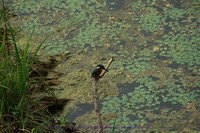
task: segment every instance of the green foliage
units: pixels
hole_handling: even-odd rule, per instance
[[[118,54],[123,57],[125,57],[125,59],[121,61],[122,60],[116,61],[115,62],[115,67],[120,68],[118,67],[122,67],[124,68],[130,72],[134,74],[139,74],[147,71],[152,68],[153,65],[150,62],[155,56],[153,52],[146,49],[140,51],[138,52],[134,52],[131,57],[131,53],[128,52],[130,51],[120,51]]]
[[[146,78],[142,78],[138,80],[139,86],[133,88],[133,92],[131,92],[125,95],[121,95],[120,97],[108,97],[104,99],[102,111],[105,114],[115,114],[116,118],[111,120],[107,123],[109,124],[114,123],[112,122],[117,121],[118,126],[129,125],[134,127],[134,126],[146,124],[150,118],[146,115],[148,112],[152,112],[157,111],[160,107],[165,105],[165,103],[167,104],[172,103],[170,104],[182,105],[184,106],[192,101],[195,101],[198,97],[198,91],[190,91],[189,93],[182,83],[184,81],[178,81],[173,83],[169,83],[166,87],[160,88],[157,84],[152,78],[148,77]]]
[[[80,1],[76,0],[72,1],[68,0],[65,1],[61,0],[47,0],[35,2],[29,0],[27,1],[19,0],[17,3],[13,2],[13,10],[20,14],[24,14],[19,22],[23,31],[30,32],[33,27],[35,27],[35,33],[38,34],[39,41],[46,37],[46,36],[50,34],[54,37],[50,37],[48,42],[45,42],[44,49],[47,54],[54,55],[65,51],[71,47],[78,47],[83,48],[91,47],[95,48],[104,44],[108,43],[116,46],[117,52],[121,52],[120,39],[126,40],[129,45],[136,41],[138,46],[148,45],[148,39],[140,38],[142,33],[138,36],[131,35],[138,32],[136,31],[130,32],[135,27],[140,27],[141,30],[155,34],[157,34],[162,31],[165,26],[172,30],[165,32],[159,38],[154,40],[155,42],[159,42],[162,47],[161,55],[163,55],[171,58],[178,63],[183,64],[187,64],[188,68],[195,72],[198,71],[196,63],[199,63],[198,49],[196,48],[198,43],[199,37],[198,38],[199,31],[194,31],[198,29],[198,24],[190,23],[190,22],[198,17],[198,12],[196,4],[196,1],[192,2],[190,7],[185,9],[180,9],[172,6],[166,7],[169,2],[165,1],[161,4],[155,0],[149,0],[147,1],[139,0],[132,2],[132,9],[136,14],[135,19],[125,20],[120,20],[115,17],[115,21],[108,22],[112,14],[103,10],[106,6],[106,2],[101,3],[101,4],[94,0],[84,0]],[[147,62],[137,60],[135,64],[131,63],[126,67],[130,71],[138,73],[149,68]],[[132,60],[128,60],[124,61],[119,61],[120,67]],[[163,11],[156,10],[158,6],[163,7]],[[148,52],[152,49],[146,48],[144,52]],[[189,32],[191,36],[184,36]],[[133,70],[133,67],[138,68],[137,70]],[[142,70],[139,70],[140,66]],[[123,53],[121,53],[122,57]]]
[[[129,28],[128,24],[124,24],[123,26],[123,22],[119,23],[120,22],[117,22],[111,25],[107,25],[103,23],[104,24],[100,24],[96,22],[91,22],[93,23],[88,23],[85,25],[86,26],[81,28],[79,34],[72,39],[69,43],[69,45],[73,46],[84,47],[90,46],[94,48],[97,46],[101,46],[106,43],[108,42],[115,41],[115,45],[119,43],[120,43],[119,38],[119,37],[123,31],[124,28]],[[116,28],[117,26],[118,28],[118,29]]]
[[[32,5],[32,1],[27,1],[24,3],[21,1],[13,4],[13,10],[19,12],[19,14],[27,14],[31,16],[28,20],[26,15],[22,19],[23,23],[20,23],[20,27],[22,28],[22,31],[29,32],[35,26],[35,33],[38,34],[38,40],[43,40],[47,35],[51,34],[53,37],[49,38],[48,42],[45,42],[43,47],[47,54],[54,55],[65,51],[71,47],[81,47],[79,48],[87,47],[91,47],[95,48],[97,46],[105,45],[103,44],[112,42],[116,45],[120,43],[120,37],[127,37],[131,38],[131,36],[125,31],[131,27],[126,21],[120,21],[108,24],[105,22],[99,23],[100,17],[107,17],[101,9],[106,6],[106,2],[100,3],[94,0],[88,0],[90,1],[84,0],[80,1],[76,0],[72,1],[69,0],[65,1],[49,1],[45,0],[37,3],[37,5]],[[47,12],[44,14],[40,14],[41,11]],[[26,8],[22,7],[26,6]]]
[[[68,4],[67,1],[60,0],[54,1],[56,0],[49,0],[37,1],[25,0],[27,1],[23,0],[18,0],[16,5],[14,7],[13,5],[13,10],[14,8],[15,12],[26,13],[38,13],[40,12],[42,8],[46,8],[47,10],[54,9],[52,10],[57,10],[58,7],[62,9],[66,9],[66,5]]]
[[[6,13],[2,11],[3,13],[3,18],[1,22],[1,23],[6,22],[7,22],[5,26],[7,29],[4,29],[3,33],[5,33],[5,30],[11,31],[10,32],[11,38],[13,44],[9,44],[9,40],[8,39],[4,39],[1,41],[0,50],[0,55],[2,55],[3,59],[0,63],[0,68],[1,72],[0,76],[1,84],[0,94],[1,104],[1,114],[11,113],[12,112],[15,116],[19,116],[23,117],[27,107],[25,94],[27,90],[27,86],[28,70],[28,54],[29,44],[27,44],[25,50],[23,54],[20,52],[15,39],[15,34],[13,29],[10,24]],[[16,59],[13,60],[13,54],[12,56],[10,52],[7,53],[8,50],[9,52],[8,45],[13,45],[15,50],[15,55]],[[3,34],[3,38],[7,38],[7,34]]]
[[[141,61],[136,59],[136,60],[131,61],[133,60],[128,60],[124,62],[125,66],[126,69],[131,72],[135,74],[138,74],[143,72],[151,68],[153,66],[151,64],[145,61]]]
[[[198,92],[196,91],[187,92],[186,88],[182,85],[184,84],[176,84],[170,83],[167,87],[166,89],[168,93],[167,93],[165,97],[163,97],[163,99],[166,103],[168,101],[172,103],[173,104],[177,104],[177,103],[182,105],[186,105],[188,103],[192,101],[196,101],[195,100],[198,96]]]
[[[151,13],[149,14],[141,15],[139,21],[140,27],[143,28],[141,29],[145,31],[155,33],[153,32],[158,32],[162,26],[161,21],[162,16],[161,16],[157,13]]]
[[[171,9],[167,9],[165,12],[165,15],[171,19],[176,20],[176,21],[182,18],[184,18],[186,11],[184,9],[180,9],[172,7]]]
[[[177,9],[173,8],[173,10],[165,11],[167,17],[171,18],[172,20],[167,23],[166,26],[170,27],[171,30],[166,34],[161,37],[158,41],[161,44],[166,44],[164,47],[168,48],[164,50],[161,54],[172,58],[172,60],[179,64],[186,65],[187,69],[191,70],[195,73],[199,74],[198,67],[200,63],[200,59],[199,46],[199,40],[200,42],[199,33],[200,33],[197,22],[192,22],[194,23],[190,24],[190,20],[196,18],[189,17],[191,13],[190,11],[191,9],[189,8],[187,13],[185,10],[181,9]],[[178,19],[182,19],[183,18],[186,20],[179,22],[178,23]],[[194,13],[197,12],[198,11],[194,11]],[[190,27],[192,26],[193,28]]]
[[[68,0],[66,4],[68,5],[66,6],[65,4],[65,7],[68,7],[69,8],[71,12],[70,12],[73,16],[75,14],[79,14],[82,10],[82,6],[87,3],[86,2],[85,0],[80,1],[78,0],[74,0],[72,1]]]
[[[138,0],[137,2],[133,2],[132,6],[133,10],[138,10],[145,9],[145,5],[142,1]]]
[[[73,39],[73,43],[76,45],[80,45],[78,46],[84,47],[89,44],[93,46],[94,44],[95,46],[95,43],[96,39],[100,36],[101,32],[101,27],[94,23],[91,24],[87,26],[89,27],[85,27],[81,29],[79,34],[74,38]]]
[[[145,10],[152,10],[153,9],[152,6],[154,6],[156,2],[156,0],[136,0],[138,1],[134,1],[132,5],[133,10],[137,11],[140,10],[140,11]]]
[[[16,39],[16,31],[11,25],[6,8],[2,0],[2,10],[0,7],[0,25],[3,25],[4,27],[1,32],[0,41],[0,121],[1,129],[0,127],[1,132],[19,132],[19,129],[23,129],[26,130],[26,128],[31,127],[29,123],[34,123],[32,117],[30,122],[30,116],[31,112],[30,111],[30,105],[28,105],[30,98],[28,95],[29,84],[28,80],[29,76],[29,69],[33,62],[36,57],[30,58],[30,41],[32,38],[34,29],[32,31],[30,37],[26,44],[25,43],[23,51],[19,48],[18,43]],[[34,57],[42,44],[42,42],[37,50],[33,54]],[[36,128],[33,130],[38,131],[40,130],[35,130]]]

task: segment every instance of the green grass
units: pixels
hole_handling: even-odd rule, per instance
[[[20,130],[24,130],[28,132],[41,132],[43,127],[35,119],[39,117],[33,118],[33,110],[31,110],[31,102],[34,106],[33,100],[30,97],[28,92],[30,87],[29,80],[30,68],[34,61],[36,54],[43,43],[43,41],[40,45],[36,51],[33,55],[35,57],[31,57],[29,51],[30,42],[33,35],[33,30],[23,50],[19,49],[16,38],[16,30],[10,25],[8,14],[8,10],[5,8],[4,1],[2,0],[2,4],[0,6],[0,25],[2,26],[0,29],[0,133],[20,132]],[[40,118],[43,119],[45,118]]]

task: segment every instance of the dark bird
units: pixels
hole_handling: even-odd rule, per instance
[[[106,70],[105,67],[102,65],[100,64],[96,66],[96,67],[92,72],[91,77],[97,80],[99,79],[101,74],[102,70],[104,70],[108,72],[107,68]]]

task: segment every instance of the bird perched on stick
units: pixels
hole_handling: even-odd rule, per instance
[[[105,70],[107,72],[109,71],[106,69],[105,68],[103,65],[100,64],[96,66],[96,67],[92,72],[91,77],[95,79],[96,80],[100,79],[101,77],[102,70]]]

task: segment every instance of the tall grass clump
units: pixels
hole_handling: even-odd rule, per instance
[[[29,43],[33,34],[30,35],[29,42],[28,40],[23,51],[19,49],[16,39],[16,31],[11,25],[9,21],[8,9],[6,8],[3,0],[1,0],[0,9],[0,132],[3,133],[20,132],[24,131],[33,132],[38,132],[33,125],[38,125],[37,121],[34,121],[32,117],[31,107],[29,103],[33,103],[32,102],[28,93],[28,89],[30,86],[28,81],[29,77],[29,69],[33,62],[30,58],[29,53]],[[29,124],[33,122],[35,124]]]
[[[17,128],[14,124],[19,125],[14,122],[20,122],[17,120],[25,120],[27,112],[27,93],[28,83],[27,83],[29,68],[28,58],[27,54],[28,50],[28,43],[24,52],[23,53],[19,51],[15,37],[15,32],[13,28],[11,26],[7,15],[8,13],[6,8],[5,8],[3,0],[2,1],[0,16],[1,33],[0,44],[0,82],[0,114],[1,124],[6,123],[7,125],[5,126],[10,126],[10,132],[13,128]],[[20,121],[22,125],[19,127],[23,127],[24,122]],[[7,127],[7,131],[9,132],[9,130]]]

